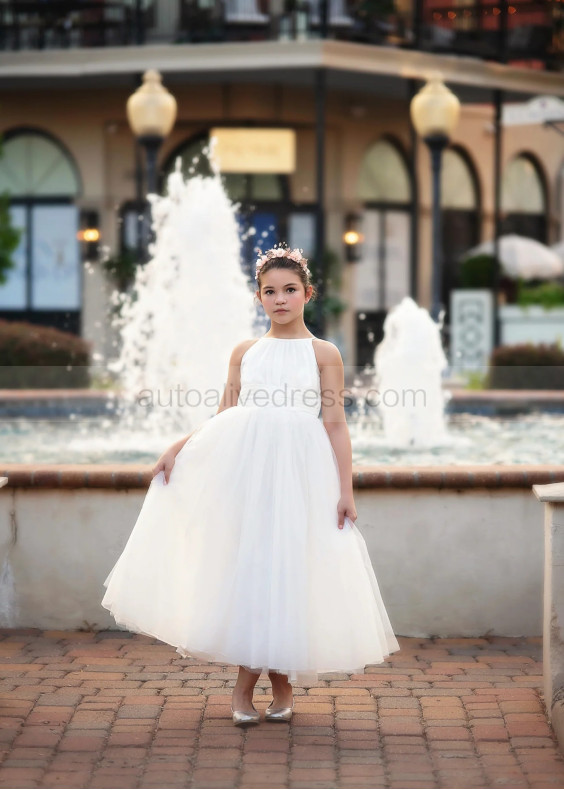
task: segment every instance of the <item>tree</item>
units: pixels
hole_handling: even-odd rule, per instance
[[[22,230],[13,226],[10,214],[10,195],[8,191],[4,191],[0,196],[0,285],[4,285],[7,281],[7,272],[15,266],[15,261],[13,254],[19,245],[22,233]],[[0,160],[3,156],[2,142],[0,137]]]

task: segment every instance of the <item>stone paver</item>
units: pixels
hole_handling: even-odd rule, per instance
[[[367,666],[363,675],[324,674],[315,687],[294,687],[296,702],[292,723],[262,723],[246,730],[232,725],[230,711],[231,691],[237,675],[236,667],[180,658],[173,648],[151,638],[122,631],[51,631],[35,629],[0,629],[0,788],[564,788],[564,760],[545,715],[542,696],[542,644],[540,638],[423,639],[399,637],[401,649],[381,665]],[[271,700],[269,678],[262,674],[255,690],[255,705],[262,713]]]

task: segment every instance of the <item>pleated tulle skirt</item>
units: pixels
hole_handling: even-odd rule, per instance
[[[382,599],[364,539],[355,524],[347,519],[341,531],[336,524],[340,485],[336,458],[324,425],[310,413],[293,408],[265,408],[236,406],[222,411],[200,426],[178,454],[167,485],[161,472],[153,478],[128,543],[104,582],[106,591],[101,604],[111,612],[117,624],[135,632],[150,635],[176,647],[181,656],[245,666],[255,672],[273,670],[287,674],[290,683],[316,683],[319,673],[332,671],[363,672],[365,665],[380,663],[399,647]]]

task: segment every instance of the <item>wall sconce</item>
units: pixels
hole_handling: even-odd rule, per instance
[[[92,261],[98,259],[99,253],[99,243],[101,236],[99,228],[99,216],[97,211],[87,211],[81,212],[81,228],[77,234],[78,241],[84,244],[84,259]]]
[[[343,240],[345,247],[345,256],[347,263],[354,263],[360,261],[362,257],[362,245],[364,238],[362,231],[362,217],[360,214],[348,213],[345,219],[345,231],[343,235]]]

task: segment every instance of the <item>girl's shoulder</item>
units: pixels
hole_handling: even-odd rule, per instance
[[[320,364],[334,365],[340,363],[342,364],[342,359],[341,354],[337,346],[333,342],[318,338],[314,338],[313,343],[316,352],[316,356]]]
[[[249,348],[257,342],[259,338],[254,338],[250,339],[244,340],[236,344],[232,351],[231,355],[230,364],[233,365],[239,365],[244,355]]]

